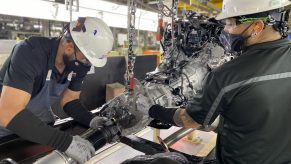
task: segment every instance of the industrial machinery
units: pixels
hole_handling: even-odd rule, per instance
[[[157,68],[154,72],[149,73],[144,81],[136,81],[133,93],[126,92],[105,105],[107,107],[100,110],[100,116],[114,119],[121,132],[121,135],[124,136],[135,133],[148,124],[151,119],[144,113],[142,108],[148,108],[154,104],[159,104],[165,106],[175,106],[182,107],[186,105],[188,100],[194,95],[201,90],[203,80],[208,71],[232,59],[232,57],[224,54],[224,50],[219,45],[218,35],[221,28],[219,24],[211,21],[206,17],[198,15],[197,13],[191,13],[187,20],[179,20],[175,21],[174,35],[175,41],[173,46],[171,43],[171,29],[166,29],[164,35],[163,46],[165,51],[164,52],[162,63]]]
[[[197,93],[200,92],[205,75],[211,70],[219,66],[232,59],[234,57],[224,53],[219,44],[219,36],[221,28],[220,24],[204,16],[192,12],[187,15],[185,20],[179,19],[174,22],[174,29],[170,24],[164,31],[162,44],[164,50],[162,63],[157,68],[154,72],[148,73],[146,79],[142,81],[135,80],[134,84],[134,88],[129,88],[126,92],[107,103],[96,113],[97,117],[107,117],[110,121],[101,126],[98,130],[88,132],[83,136],[93,143],[94,146],[97,150],[107,143],[122,141],[130,146],[137,147],[129,143],[141,141],[142,140],[126,136],[134,134],[147,126],[152,120],[144,111],[154,104],[159,104],[165,106],[173,106],[182,107],[186,105],[188,100]],[[55,152],[37,161],[37,163],[44,163],[48,161],[61,160],[70,163],[68,159],[60,152]],[[186,156],[191,160],[202,161],[199,158],[192,156]],[[154,152],[162,152],[161,151],[152,151]],[[160,122],[158,124],[164,124]]]
[[[129,86],[127,91],[102,106],[95,114],[96,116],[109,118],[109,121],[96,130],[89,130],[82,135],[93,143],[96,150],[108,143],[119,141],[124,141],[125,144],[134,142],[125,137],[129,135],[134,134],[144,128],[152,122],[152,124],[166,124],[161,122],[155,123],[145,112],[152,104],[159,104],[165,106],[171,106],[182,107],[186,105],[190,98],[201,91],[203,80],[206,74],[211,70],[235,58],[229,54],[224,53],[224,49],[220,46],[219,37],[222,27],[219,23],[212,19],[194,12],[187,12],[184,19],[178,19],[173,17],[173,23],[169,23],[163,30],[163,34],[161,39],[161,43],[163,50],[163,59],[161,63],[154,72],[148,73],[146,78],[142,81],[135,80],[133,83],[134,76],[132,70],[127,71],[127,75],[126,79],[131,81],[126,81]],[[47,163],[48,161],[56,163],[73,163],[73,160],[66,157],[66,155],[55,150],[54,152],[36,161],[36,163]],[[131,53],[128,58],[129,62],[128,68],[133,70],[134,58],[133,52],[129,47]],[[132,37],[135,35],[131,34],[128,36]],[[134,29],[131,24],[130,28]],[[134,8],[130,13],[134,12]]]

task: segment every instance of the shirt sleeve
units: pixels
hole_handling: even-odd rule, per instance
[[[37,74],[37,70],[36,72],[38,66],[35,64],[38,62],[33,62],[35,59],[32,54],[33,54],[33,47],[29,46],[25,41],[21,43],[16,45],[13,50],[11,54],[11,59],[9,64],[8,64],[6,72],[3,81],[3,85],[9,86],[15,88],[22,90],[31,94],[33,90],[33,86],[35,78]]]
[[[187,113],[198,123],[204,126],[206,126],[210,125],[214,121],[221,111],[221,104],[222,96],[221,98],[222,92],[221,94],[222,91],[218,84],[214,74],[213,72],[209,72],[206,76],[203,83],[202,91],[195,95],[190,99],[186,108]]]

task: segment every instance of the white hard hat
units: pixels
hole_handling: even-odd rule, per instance
[[[258,13],[272,10],[281,8],[291,4],[290,0],[223,0],[222,11],[216,18],[218,20],[240,16],[241,16]]]
[[[73,40],[79,49],[92,64],[93,66],[98,67],[102,67],[106,64],[107,60],[107,53],[112,49],[114,40],[113,35],[110,29],[105,22],[98,18],[90,17],[81,17],[77,20],[79,21],[74,21],[70,23],[70,32]]]

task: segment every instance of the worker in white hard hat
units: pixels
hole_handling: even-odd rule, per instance
[[[216,18],[217,20],[221,20],[225,23],[225,27],[220,38],[221,42],[225,47],[228,52],[233,53],[240,53],[247,47],[255,44],[274,40],[278,40],[282,38],[287,36],[288,28],[287,21],[289,18],[288,12],[284,11],[280,11],[282,7],[286,6],[290,4],[290,0],[279,0],[257,1],[251,2],[247,1],[229,0],[225,0],[223,4],[223,10]]]
[[[69,134],[53,128],[46,124],[54,123],[55,118],[51,110],[51,105],[60,99],[61,106],[66,113],[82,125],[86,127],[91,127],[90,124],[93,117],[89,111],[84,107],[79,99],[81,91],[81,85],[91,66],[100,67],[104,66],[107,60],[106,55],[112,48],[114,39],[110,29],[101,19],[90,17],[83,17],[75,21],[71,22],[66,27],[62,36],[57,38],[33,37],[27,39],[21,42],[14,47],[10,56],[6,61],[0,72],[1,91],[0,106],[0,138],[4,138],[12,134],[15,134],[24,139],[41,144],[46,145],[63,152],[80,163],[84,163],[94,154],[95,150],[90,142],[78,136],[72,136]]]
[[[225,22],[225,26],[220,38],[228,53],[232,53],[239,54],[239,56],[227,63],[211,71],[205,78],[202,90],[200,91],[190,99],[186,107],[177,109],[163,107],[159,105],[154,105],[146,110],[150,117],[178,126],[192,128],[196,128],[200,126],[209,127],[220,114],[220,122],[217,130],[218,134],[216,146],[216,157],[217,163],[228,164],[276,164],[291,163],[291,112],[290,108],[291,104],[290,98],[291,94],[291,43],[286,36],[288,31],[287,23],[289,16],[289,11],[282,8],[291,4],[290,0],[224,0],[222,11],[216,18]]]

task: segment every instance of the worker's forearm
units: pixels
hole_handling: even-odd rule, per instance
[[[199,124],[191,118],[186,111],[186,109],[183,109],[181,108],[177,110],[176,111],[173,118],[174,122],[179,126],[189,128],[196,128],[202,125]]]
[[[6,106],[5,108],[3,105],[0,105],[0,126],[5,127],[9,124],[9,123],[15,116],[16,115],[24,109],[16,109],[10,108],[8,111]]]
[[[81,91],[80,93],[80,91],[76,92],[69,89],[66,89],[60,99],[60,104],[63,109],[65,105],[70,102],[74,100],[76,100],[80,98]]]
[[[38,143],[45,145],[47,145],[59,150],[64,151],[68,148],[72,140],[72,136],[66,133],[53,128],[44,123],[30,112],[29,110],[25,109],[24,109],[15,116],[9,123],[6,128],[10,130],[22,138],[33,142]]]
[[[90,125],[90,121],[92,120],[93,116],[82,104],[79,99],[78,99],[71,101],[65,104],[63,108],[64,112],[75,119],[74,120],[83,125],[87,127],[91,126]]]

